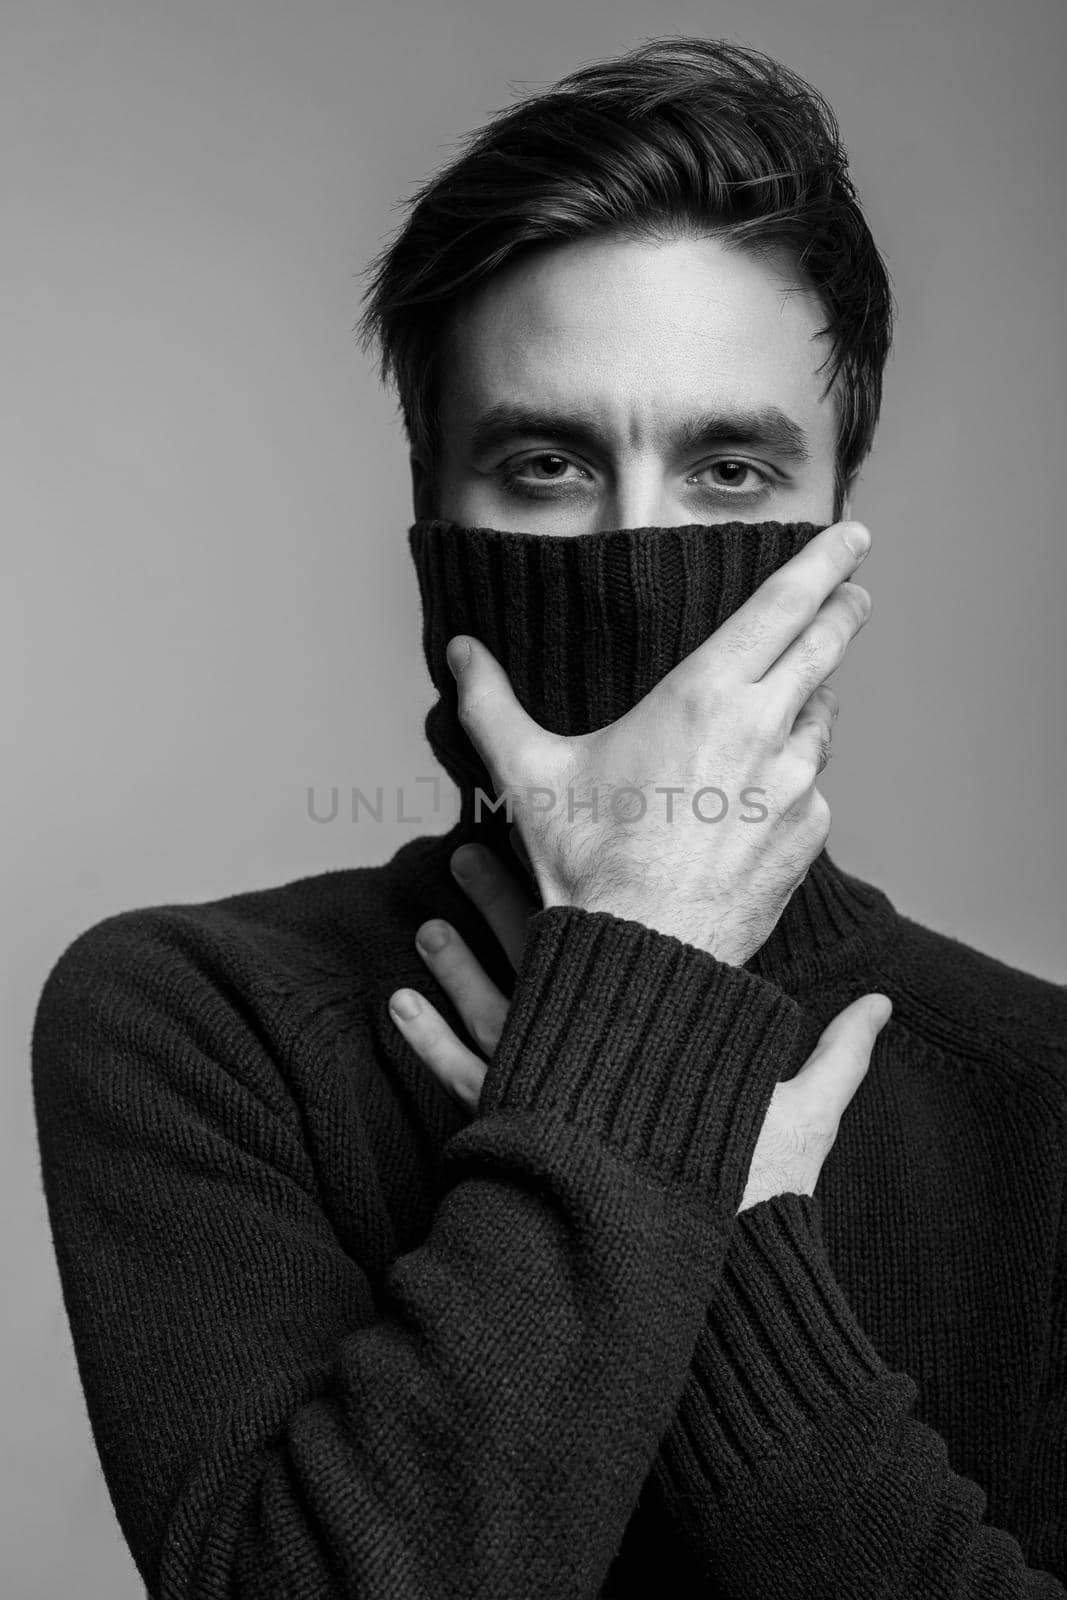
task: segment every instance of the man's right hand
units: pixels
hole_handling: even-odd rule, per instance
[[[849,643],[871,614],[870,595],[848,579],[867,553],[871,536],[863,525],[849,520],[824,529],[626,714],[603,729],[573,738],[540,727],[518,703],[504,669],[481,642],[463,635],[449,641],[448,660],[457,679],[459,720],[486,765],[498,796],[508,790],[520,839],[544,906],[565,905],[610,912],[680,938],[730,964],[742,965],[766,940],[829,834],[830,810],[815,782],[825,763],[838,699],[824,681],[840,664]]]

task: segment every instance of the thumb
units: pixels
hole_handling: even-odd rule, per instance
[[[458,635],[448,641],[446,658],[457,684],[459,722],[485,764],[499,796],[503,786],[526,782],[525,762],[532,743],[545,732],[523,709],[516,697],[507,674],[487,647],[470,635]]]
[[[806,1091],[812,1093],[819,1103],[835,1109],[839,1118],[851,1101],[867,1072],[875,1040],[892,1012],[892,1001],[883,994],[867,994],[856,999],[835,1016],[821,1034],[814,1050],[794,1081],[804,1080]]]

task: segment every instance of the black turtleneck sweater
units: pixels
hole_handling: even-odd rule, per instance
[[[1059,1597],[1067,1594],[1067,1305],[1064,1292],[1065,992],[915,925],[879,893],[820,857],[764,949],[742,970],[631,921],[565,908],[536,912],[478,1117],[469,1122],[397,1033],[386,1000],[401,984],[421,989],[460,1030],[461,1021],[412,948],[415,928],[429,913],[448,917],[503,982],[501,952],[447,872],[453,838],[414,840],[384,866],[335,872],[206,904],[157,907],[113,916],[77,939],[51,972],[37,1014],[32,1065],[45,1189],[88,1413],[118,1519],[150,1594],[172,1600],[320,1600],[443,1597],[556,1600],[607,1594],[752,1597]],[[773,1084],[799,1068],[826,1022],[860,993],[878,989],[895,1003],[812,1198],[789,1193],[735,1215]]]
[[[415,839],[387,862],[203,903],[133,910],[101,921],[66,949],[49,976],[34,1021],[33,1082],[45,1193],[88,1414],[119,1522],[150,1594],[169,1600],[587,1600],[602,1595],[689,1600],[1064,1600],[1067,1595],[1067,1318],[1064,1189],[1067,1172],[1067,993],[915,924],[822,853],[764,946],[742,969],[633,921],[567,907],[536,911],[517,974],[448,871],[448,853],[474,831],[468,789],[479,769],[462,750],[442,644],[452,630],[479,630],[548,727],[596,726],[619,714],[816,530],[810,525],[736,525],[545,540],[417,526],[412,537],[426,611],[424,645],[441,698],[426,723],[433,747],[464,790],[463,818],[449,837]],[[811,1197],[786,1193],[736,1214],[773,1085],[798,1071],[833,1015],[874,989],[894,1004]],[[462,1035],[461,1020],[414,950],[415,928],[433,914],[451,920],[512,1002],[471,1121],[398,1034],[386,1002],[398,986],[420,989]],[[567,670],[547,686],[542,663],[560,658]],[[499,816],[482,831],[506,850]]]

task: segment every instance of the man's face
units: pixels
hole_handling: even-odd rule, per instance
[[[820,398],[826,377],[815,370],[829,352],[829,339],[816,333],[827,317],[816,295],[798,284],[784,259],[762,260],[708,238],[654,241],[596,237],[542,249],[495,274],[451,319],[442,348],[441,451],[433,489],[422,464],[412,459],[414,514],[509,531],[569,535],[614,528],[763,520],[832,522],[836,428],[832,400]]]

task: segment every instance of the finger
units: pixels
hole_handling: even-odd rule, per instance
[[[400,989],[390,996],[389,1005],[390,1014],[398,1029],[423,1062],[455,1100],[472,1114],[477,1110],[487,1065],[460,1042],[446,1022],[427,1000],[411,989]],[[409,1016],[402,1015],[401,1007],[415,1012]]]
[[[839,697],[835,689],[826,682],[814,689],[799,711],[795,725],[798,730],[807,720],[813,719],[832,722],[836,720],[840,709]]]
[[[453,1001],[472,1040],[488,1058],[495,1051],[507,1016],[508,1002],[488,976],[459,933],[445,921],[433,919],[421,925],[416,934],[416,947],[426,964]]]
[[[764,676],[760,686],[779,707],[784,724],[791,726],[810,695],[841,663],[852,640],[869,619],[872,609],[870,593],[860,585],[843,582],[827,600],[811,623]]]
[[[714,633],[661,681],[678,680],[677,687],[688,696],[699,691],[700,684],[720,681],[725,673],[749,682],[758,682],[816,615],[828,595],[857,569],[870,547],[870,533],[862,523],[847,521],[832,524],[809,541],[796,555],[770,575],[759,587]]]
[[[829,685],[823,684],[818,687],[804,704],[794,724],[791,735],[791,743],[797,753],[812,763],[817,774],[823,770],[830,760],[833,725],[839,710],[838,696]]]
[[[815,1119],[834,1130],[866,1074],[877,1035],[888,1020],[892,1010],[892,1001],[882,993],[871,993],[860,997],[837,1014],[822,1032],[811,1055],[790,1083],[796,1086],[809,1102]]]
[[[470,635],[456,635],[447,646],[447,659],[457,683],[459,721],[485,765],[499,796],[506,785],[520,783],[525,766],[524,756],[547,734],[523,709],[516,697],[507,674],[486,646]]]
[[[519,967],[525,946],[528,920],[536,908],[530,898],[494,852],[479,845],[467,844],[453,852],[451,859],[453,873],[463,890],[486,919],[516,971]]]

